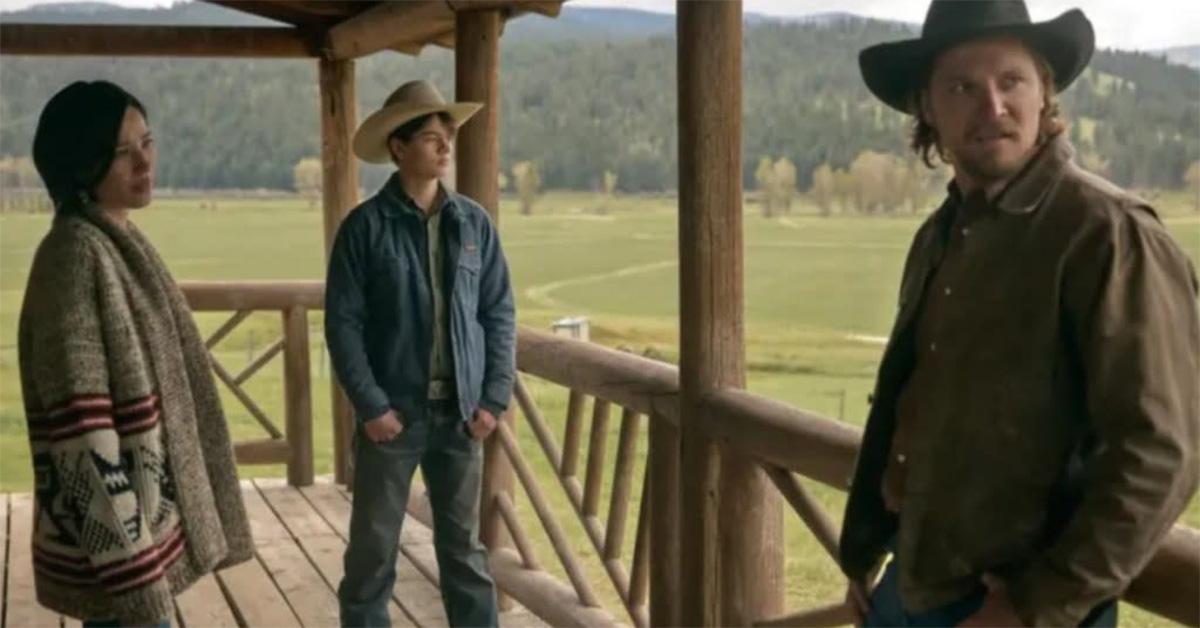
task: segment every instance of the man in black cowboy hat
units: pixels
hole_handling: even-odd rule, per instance
[[[860,64],[867,87],[882,101],[915,117],[913,147],[929,164],[936,155],[955,171],[947,199],[917,232],[904,269],[898,317],[882,362],[844,520],[840,562],[851,581],[851,597],[869,625],[1113,625],[1116,600],[1150,557],[1193,493],[1200,478],[1197,445],[1200,435],[1200,334],[1193,267],[1145,202],[1075,165],[1055,96],[1085,69],[1095,46],[1091,24],[1078,9],[1043,23],[1032,23],[1023,2],[933,0],[919,39],[876,45],[861,52]],[[889,550],[894,556],[868,601],[865,587]]]

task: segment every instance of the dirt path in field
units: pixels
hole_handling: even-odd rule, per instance
[[[576,276],[529,287],[524,290],[524,295],[529,299],[540,306],[549,309],[567,309],[570,305],[554,298],[551,294],[563,288],[600,282],[611,279],[620,278],[677,266],[679,261],[673,259],[630,266],[606,272]]]

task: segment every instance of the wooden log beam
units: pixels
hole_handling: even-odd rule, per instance
[[[856,618],[854,610],[845,602],[829,604],[822,606],[786,615],[758,621],[752,625],[762,627],[773,627],[786,628],[836,626],[854,625]]]
[[[764,462],[785,468],[840,490],[846,491],[861,438],[861,430],[745,391],[723,390],[708,394],[704,404],[710,409],[702,418],[706,431],[737,450],[749,452]]]
[[[284,348],[284,340],[280,338],[261,352],[234,377],[233,381],[240,386],[272,359]]]
[[[573,591],[551,575],[544,571],[525,569],[518,554],[510,549],[498,549],[489,554],[489,567],[498,587],[550,626],[615,626],[619,623],[604,607],[582,605]]]
[[[838,559],[839,530],[817,500],[795,475],[785,469],[771,465],[766,465],[765,470],[780,492],[814,535],[830,557],[836,563]]]
[[[291,281],[188,281],[180,282],[180,287],[192,311],[271,310],[279,311],[296,306],[314,310],[324,310],[324,281],[295,280]]]
[[[338,229],[343,219],[359,201],[359,174],[357,161],[352,153],[352,137],[357,125],[357,103],[355,65],[353,61],[335,61],[321,59],[318,64],[320,102],[323,222],[325,258],[327,262]],[[330,373],[334,479],[338,484],[349,484],[351,476],[350,443],[354,423],[353,408],[337,380],[336,374]]]
[[[565,421],[563,441],[560,466],[558,472],[561,477],[574,477],[577,473],[580,452],[579,448],[582,432],[583,416],[586,400],[586,396],[581,392],[571,388],[568,395],[567,411]]]
[[[640,415],[629,409],[623,409],[619,435],[618,448],[613,472],[614,476],[605,539],[604,560],[614,560],[621,558],[630,496],[630,492],[638,438],[640,431]],[[649,494],[643,489],[642,501],[649,500]],[[639,531],[644,523],[640,519],[644,514],[644,510],[639,516]],[[647,469],[644,477],[650,476]]]
[[[649,619],[644,604],[633,604],[629,576],[619,558],[611,558],[604,557],[606,545],[605,537],[598,518],[585,512],[583,492],[576,477],[558,473],[557,477],[570,503],[574,509],[597,554],[602,557],[602,563],[614,587],[621,596],[635,625],[641,628],[649,625]],[[518,383],[518,394],[522,399],[521,406],[530,425],[539,441],[548,460],[553,461],[559,457],[556,445],[543,422],[540,413],[522,385]],[[607,413],[608,402],[601,401],[597,404],[598,412]]]
[[[680,555],[681,547],[678,534],[681,524],[680,432],[678,426],[652,414],[649,418],[648,496],[643,496],[643,503],[649,503],[649,546],[653,548],[654,560],[649,562],[650,626],[677,626],[682,624]],[[635,547],[635,575],[640,561]]]
[[[475,11],[494,10],[500,9],[509,14],[526,13],[535,13],[550,17],[557,17],[561,11],[562,5],[562,0],[446,0],[456,13]]]
[[[703,400],[708,391],[745,386],[743,305],[742,168],[741,131],[742,109],[742,2],[681,2],[677,3],[677,65],[679,121],[680,364],[680,405],[682,416],[682,509],[692,521],[679,529],[683,625],[747,625],[761,616],[780,613],[783,602],[782,502],[750,453],[716,446],[701,417],[710,413]]]
[[[278,0],[205,0],[211,4],[215,4],[226,8],[295,26],[312,27],[320,25],[330,19],[328,16],[318,15],[310,10],[289,6],[285,3]]]
[[[224,323],[205,341],[206,348],[210,351],[234,330],[240,324],[254,312],[250,310],[240,310],[236,312]]]
[[[469,14],[450,20],[449,29],[441,35],[452,38],[461,33],[462,43],[455,52],[455,100],[482,103],[483,108],[457,131],[455,184],[459,192],[481,204],[495,223],[499,224],[498,154],[499,66],[499,44],[501,21],[495,11]],[[512,546],[512,542],[498,524],[499,520],[490,509],[501,495],[511,500],[515,483],[512,465],[496,438],[485,441],[481,491],[482,517],[481,540],[491,550]],[[511,407],[496,419],[514,433],[517,429],[515,410]],[[498,601],[502,611],[511,609],[511,601],[501,594]]]
[[[354,59],[403,43],[424,43],[455,27],[455,13],[444,0],[410,0],[405,2],[383,2],[330,28],[327,32],[323,48],[326,58],[337,60]]]
[[[287,462],[290,454],[290,447],[285,440],[271,438],[237,442],[233,446],[236,460],[238,464],[252,465],[273,464],[282,464]]]
[[[233,377],[217,359],[210,357],[210,362],[218,380],[222,382],[243,405],[252,416],[268,433],[272,439],[281,439],[284,435],[270,420],[249,394],[240,386],[233,381]]]
[[[302,307],[293,307],[281,313],[284,332],[284,405],[286,434],[290,449],[287,472],[289,485],[298,487],[312,485],[314,475],[312,402],[311,404],[311,376],[309,352],[308,312]]]
[[[518,364],[524,372],[643,413],[662,412],[650,419],[650,492],[653,512],[650,522],[651,545],[655,548],[650,568],[652,625],[680,625],[678,547],[679,492],[678,371],[674,366],[528,328],[521,328],[518,340]],[[747,453],[765,464],[776,465],[845,492],[861,439],[861,429],[738,389],[709,392],[701,402],[708,410],[700,416],[705,430],[728,446]],[[1128,602],[1187,625],[1200,625],[1200,611],[1189,592],[1200,589],[1200,530],[1177,524],[1126,594]],[[527,416],[537,411],[526,391],[518,391]],[[558,454],[548,433],[539,435],[544,450]],[[557,468],[556,455],[549,457]]]
[[[108,56],[204,57],[274,58],[305,58],[317,56],[316,46],[301,32],[293,28],[253,27],[102,25],[3,23],[0,27],[0,55],[42,55],[65,56],[85,55]]]
[[[498,587],[550,626],[618,626],[616,619],[604,607],[588,605],[582,602],[575,591],[558,579],[543,570],[526,568],[519,554],[508,547],[489,552],[489,568]],[[432,510],[424,491],[412,490],[409,497],[408,515],[432,529],[433,525]]]
[[[654,414],[673,423],[678,423],[678,371],[674,366],[631,354],[521,326],[518,333],[517,358],[519,368],[523,371],[588,395],[604,398],[616,404],[643,414]]]
[[[588,455],[581,512],[584,517],[595,517],[598,511],[604,477],[604,464],[606,456],[608,429],[611,403],[602,399],[595,399],[593,407],[593,416],[588,451]]]
[[[522,457],[513,435],[506,424],[499,423],[493,436],[499,440],[509,460],[513,463],[514,469],[555,551],[577,594],[580,603],[589,607],[600,607],[598,599],[595,595],[569,542],[542,493],[536,478]]]

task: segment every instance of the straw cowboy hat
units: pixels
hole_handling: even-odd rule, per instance
[[[447,103],[435,86],[425,79],[405,83],[388,96],[381,108],[370,115],[356,131],[353,141],[353,152],[361,159],[368,162],[382,164],[391,163],[391,157],[387,143],[388,137],[399,127],[407,122],[424,115],[437,112],[444,112],[450,115],[456,125],[460,125],[482,108],[482,104],[469,102]]]
[[[1047,22],[1032,23],[1024,0],[933,0],[928,9],[920,38],[880,44],[863,49],[858,58],[865,83],[872,93],[889,106],[907,113],[912,113],[910,98],[928,76],[929,65],[939,53],[957,44],[974,39],[999,36],[1012,36],[1020,39],[1046,61],[1053,71],[1056,88],[1061,92],[1085,69],[1094,51],[1094,33],[1091,23],[1079,9],[1072,9]]]

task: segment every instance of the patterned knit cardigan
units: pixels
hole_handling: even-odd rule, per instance
[[[32,548],[38,601],[54,611],[84,619],[116,619],[123,625],[142,625],[173,616],[172,597],[207,572],[251,558],[253,545],[238,482],[229,435],[216,390],[207,353],[183,297],[155,250],[132,224],[122,228],[105,220],[94,207],[81,216],[58,216],[36,252],[19,321],[19,366],[36,482],[36,505]]]

